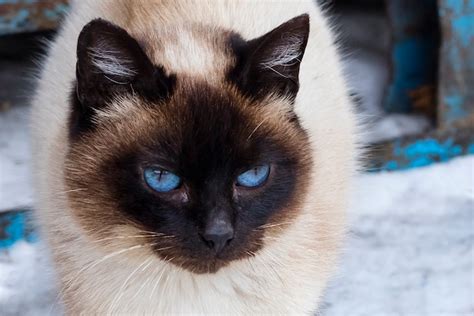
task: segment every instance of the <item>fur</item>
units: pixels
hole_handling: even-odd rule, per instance
[[[335,267],[345,231],[345,214],[352,178],[357,167],[356,122],[331,31],[321,10],[310,0],[265,1],[165,0],[132,0],[108,1],[80,0],[73,2],[71,11],[49,51],[33,103],[32,126],[37,213],[43,235],[50,245],[59,278],[60,298],[68,314],[267,314],[310,314],[316,312],[327,281]],[[231,52],[215,47],[225,47],[226,38],[219,35],[234,32],[246,40],[260,37],[284,22],[302,14],[310,14],[310,34],[299,72],[299,91],[294,101],[272,96],[259,101],[273,104],[273,108],[265,108],[254,117],[264,118],[254,122],[247,136],[251,137],[262,129],[275,130],[282,126],[281,117],[294,108],[300,125],[306,134],[312,163],[306,173],[307,179],[291,216],[264,227],[263,246],[248,257],[233,261],[212,273],[196,273],[174,262],[172,258],[155,256],[152,249],[138,242],[141,232],[133,225],[116,226],[113,232],[100,236],[95,233],[103,227],[101,216],[82,218],[73,210],[95,203],[80,191],[88,189],[71,185],[82,171],[99,164],[100,157],[95,153],[109,154],[108,143],[99,141],[82,147],[76,147],[81,138],[71,140],[70,122],[71,118],[71,91],[76,78],[76,43],[82,28],[93,19],[102,18],[123,28],[138,41],[153,64],[161,65],[166,75],[178,77],[176,91],[187,90],[185,82],[202,82],[210,89],[226,89],[231,94],[234,88],[224,85],[228,71],[236,62]],[[144,123],[154,115],[148,111],[137,110],[137,98],[123,98],[107,108],[96,109],[95,121],[112,126],[120,125],[124,115]],[[133,77],[137,71],[128,60],[114,51],[106,48],[89,52],[95,66],[114,80],[115,76]],[[279,50],[277,54],[260,64],[263,69],[291,66],[298,57],[294,48],[303,40],[297,37],[288,39],[293,44]],[[132,144],[141,131],[132,129],[129,134],[118,136],[120,142]],[[77,165],[71,162],[71,151],[79,153],[84,161]],[[286,138],[297,140],[297,129],[286,128]],[[115,130],[100,130],[109,137]]]
[[[137,73],[132,67],[127,65],[131,62],[125,58],[121,56],[116,52],[104,49],[99,49],[97,50],[91,50],[90,55],[93,59],[93,64],[97,67],[99,71],[112,76],[130,77]]]

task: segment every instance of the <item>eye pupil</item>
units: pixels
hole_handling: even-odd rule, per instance
[[[243,173],[238,176],[236,181],[237,185],[250,188],[257,187],[261,186],[267,179],[269,175],[270,169],[270,165],[263,165],[261,166],[254,167]]]
[[[166,171],[161,170],[161,171],[158,172],[158,180],[161,181],[163,176],[165,176]]]

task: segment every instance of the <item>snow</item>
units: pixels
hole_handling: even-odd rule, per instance
[[[362,315],[472,315],[474,311],[474,268],[473,264],[474,220],[474,156],[455,159],[448,163],[410,171],[361,175],[357,180],[350,215],[350,232],[338,272],[332,281],[320,314],[329,316]],[[3,315],[43,315],[51,310],[50,305],[55,301],[54,280],[46,271],[50,271],[50,262],[40,243],[28,244],[20,241],[8,253],[0,254],[0,309]]]
[[[9,210],[21,208],[32,205],[32,199],[31,178],[29,166],[30,158],[30,149],[28,139],[28,116],[29,108],[26,106],[15,106],[5,112],[0,113],[0,212]]]
[[[2,38],[0,44],[0,98],[0,212],[32,205],[32,192],[30,183],[31,179],[29,167],[30,156],[28,115],[29,111],[27,104],[35,85],[32,81],[32,63],[31,58],[26,58],[18,52],[25,49],[25,43],[17,40]],[[7,46],[12,50],[18,49],[20,51],[5,53]],[[10,54],[14,55],[18,58],[7,58]]]
[[[24,241],[16,243],[14,247],[7,252],[0,252],[0,315],[4,316],[23,315],[46,315],[53,311],[52,307],[56,296],[51,265],[49,258],[41,243],[35,243],[31,244]]]
[[[359,178],[351,212],[351,230],[339,273],[333,281],[326,298],[326,315],[472,315],[474,311],[474,268],[473,264],[474,220],[474,157],[463,157],[447,163],[412,171],[364,175]]]

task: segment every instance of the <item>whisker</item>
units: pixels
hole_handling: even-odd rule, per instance
[[[63,196],[69,193],[84,191],[87,191],[87,188],[75,188],[77,189],[72,189],[63,191],[59,191],[53,192],[52,196],[56,197],[59,196]]]
[[[113,310],[113,309],[123,295],[126,287],[128,283],[139,269],[143,267],[147,262],[152,260],[154,258],[152,257],[148,258],[150,259],[145,260],[133,270],[127,278],[119,289],[116,295],[112,301],[110,308],[109,309],[111,315]]]
[[[157,248],[159,249],[154,249],[155,251],[159,251],[166,250],[174,248],[174,246],[166,246],[168,247]]]
[[[151,235],[133,235],[131,236],[122,236],[110,237],[96,240],[92,241],[92,243],[96,243],[109,240],[123,239],[138,238],[147,238],[154,237]]]
[[[141,245],[137,245],[124,249],[119,250],[107,255],[100,259],[95,261],[93,261],[88,264],[78,271],[73,278],[69,280],[58,294],[53,305],[54,306],[59,300],[64,298],[64,294],[65,290],[69,289],[79,278],[80,275],[86,271],[109,259],[126,252],[129,251],[141,248],[147,246],[147,244],[143,244]]]
[[[259,229],[263,229],[277,227],[287,225],[293,223],[289,221],[288,222],[284,222],[280,223],[272,224],[271,223],[262,225],[256,228]]]
[[[162,278],[165,270],[167,269],[166,266],[163,266],[161,272],[156,281],[154,285],[150,295],[150,299],[154,298],[153,297],[153,295],[158,285],[161,281]],[[166,255],[164,259],[165,261],[167,260],[167,256]]]
[[[247,141],[250,140],[250,139],[255,133],[262,125],[267,119],[268,121],[268,117],[267,117],[263,119],[262,120],[254,129],[249,135],[247,138]]]
[[[166,277],[162,286],[162,290],[160,296],[159,296],[160,298],[164,297],[165,291],[166,287],[167,288],[170,277],[170,270],[166,275]],[[159,305],[161,305],[161,302],[165,301],[160,299],[159,301]]]
[[[154,237],[167,238],[171,238],[168,236],[163,234],[157,233],[155,234],[141,234],[137,235],[121,236],[117,236],[104,238],[92,241],[92,243],[95,243],[108,240],[122,239],[137,238],[147,238]]]
[[[135,299],[135,298],[145,286],[145,285],[149,283],[149,281],[153,280],[154,279],[150,277],[149,276],[145,282],[143,282],[143,283],[134,295],[131,300]],[[141,271],[142,272],[144,272],[153,262],[154,257],[152,255],[149,262]]]
[[[259,262],[261,265],[265,267],[267,271],[272,271],[273,273],[269,274],[276,276],[280,281],[283,286],[284,282],[279,272],[274,268],[273,264],[269,264],[264,260],[260,257],[255,257]],[[278,262],[271,262],[276,264]],[[274,261],[273,259],[272,261]],[[267,253],[268,255],[268,252]]]

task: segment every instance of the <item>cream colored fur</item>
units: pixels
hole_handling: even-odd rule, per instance
[[[61,296],[69,314],[127,314],[131,315],[172,314],[310,314],[315,312],[329,276],[336,266],[341,240],[344,234],[345,214],[351,179],[356,168],[356,126],[333,37],[322,12],[311,0],[293,1],[145,0],[113,1],[77,0],[51,48],[41,76],[32,114],[34,156],[36,175],[37,215],[53,253],[60,281]],[[142,246],[113,253],[88,239],[69,212],[64,190],[63,166],[67,143],[68,100],[75,74],[76,42],[82,27],[93,18],[101,17],[124,27],[133,35],[152,38],[155,33],[162,49],[154,51],[153,61],[163,63],[166,69],[191,76],[216,79],[225,67],[222,60],[206,41],[206,36],[193,32],[193,24],[202,23],[237,31],[247,39],[258,37],[286,21],[302,13],[309,13],[311,26],[310,36],[300,73],[301,88],[296,101],[296,111],[309,134],[315,162],[308,197],[298,219],[275,240],[268,237],[263,248],[254,258],[235,262],[213,274],[196,275],[161,260]],[[277,63],[291,63],[293,52],[283,51]],[[118,63],[114,69],[106,68],[111,72],[134,71]],[[137,261],[132,262],[124,256],[128,253]]]

